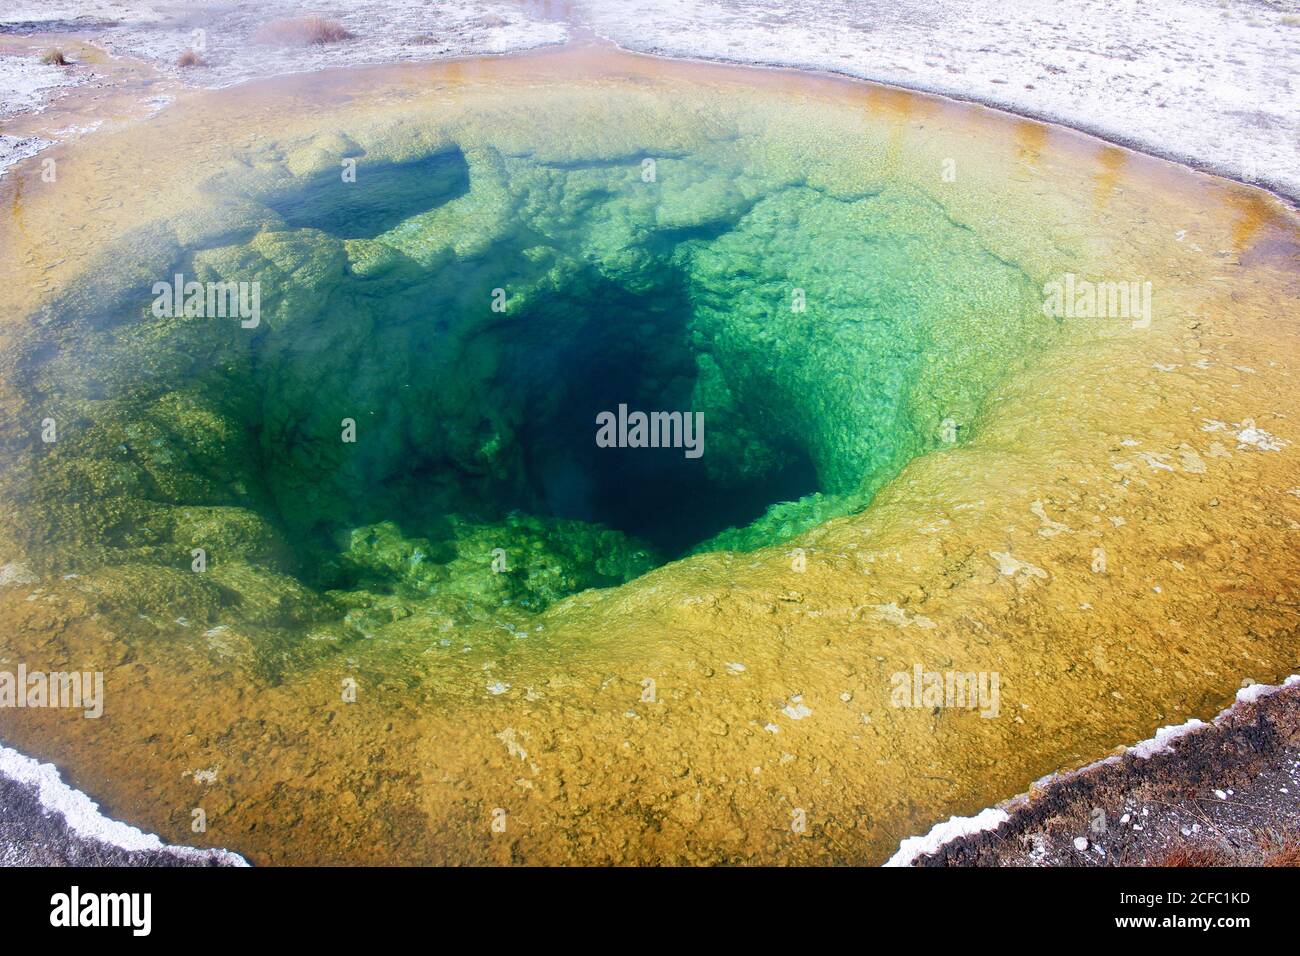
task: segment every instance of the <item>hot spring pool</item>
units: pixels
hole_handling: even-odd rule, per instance
[[[104,716],[91,720],[58,708],[0,709],[0,738],[56,763],[114,814],[178,842],[229,846],[260,862],[876,862],[935,819],[978,809],[1165,724],[1215,712],[1242,682],[1294,672],[1300,479],[1294,457],[1297,217],[1273,198],[1058,129],[917,94],[791,73],[676,64],[580,48],[495,61],[344,71],[196,94],[152,122],[90,139],[61,156],[55,184],[33,172],[6,180],[3,367],[0,667],[104,673]],[[911,673],[980,675],[981,703],[899,694]]]

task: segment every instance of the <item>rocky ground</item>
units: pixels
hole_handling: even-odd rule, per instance
[[[971,832],[898,863],[922,866],[1128,866],[1193,865],[1300,865],[1300,680],[1292,679],[1288,686],[1271,693],[1255,687],[1243,692],[1235,705],[1210,724],[1192,722],[1076,772],[1051,777],[983,818],[995,827]]]

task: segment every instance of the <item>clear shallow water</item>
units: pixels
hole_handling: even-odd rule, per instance
[[[45,212],[99,199],[84,180],[55,197],[18,202],[11,223],[24,230],[25,267],[59,279],[10,338],[5,558],[38,580],[8,605],[16,654],[106,661],[121,724],[58,726],[52,716],[31,739],[59,740],[64,752],[126,767],[143,756],[128,727],[146,727],[160,788],[147,797],[122,772],[102,783],[158,823],[179,826],[196,797],[221,806],[226,843],[272,860],[869,860],[916,822],[1022,789],[1033,776],[1125,738],[1168,710],[1207,705],[1239,678],[1283,667],[1286,643],[1216,649],[1166,637],[1184,610],[1155,610],[1147,577],[1169,554],[1138,552],[1200,525],[1185,509],[1203,489],[1150,487],[1135,448],[1185,464],[1183,445],[1213,461],[1201,423],[1263,415],[1273,386],[1267,358],[1234,353],[1209,330],[1225,312],[1208,272],[1223,268],[1235,299],[1233,349],[1252,349],[1252,323],[1293,277],[1286,252],[1295,229],[1276,209],[1045,128],[879,88],[587,54],[300,80],[212,97],[142,135],[177,144],[176,166],[126,170],[100,234],[71,239]],[[1042,282],[1059,273],[1165,277],[1153,333],[1042,314]],[[1009,699],[1000,721],[889,708],[890,673],[913,662],[1001,672]],[[704,414],[705,451],[597,448],[595,414],[625,404]],[[259,282],[256,329],[232,318],[154,315],[151,285],[179,273],[200,281]],[[1156,365],[1257,369],[1258,379],[1145,381]],[[1284,480],[1289,458],[1189,480],[1260,485]],[[791,806],[821,805],[821,839],[789,845]],[[60,236],[81,272],[66,276],[32,235]],[[1098,545],[1127,559],[1122,583],[1089,570]],[[517,836],[494,841],[492,811],[525,814]],[[312,819],[322,835],[304,847],[284,821]],[[1252,530],[1259,560],[1286,545]],[[60,430],[47,444],[30,423],[53,417]],[[1202,605],[1212,561],[1185,598]],[[345,183],[340,160],[357,159],[357,182]],[[339,696],[347,681],[363,688],[355,705]],[[141,141],[104,145],[138,157]]]

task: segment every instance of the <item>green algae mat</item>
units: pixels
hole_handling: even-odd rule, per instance
[[[1213,713],[1244,680],[1274,680],[1294,671],[1300,479],[1293,452],[1297,216],[1266,195],[1003,114],[876,87],[785,73],[684,65],[580,49],[487,62],[348,71],[193,95],[151,122],[100,135],[60,155],[54,183],[34,169],[6,187],[1,437],[0,605],[6,666],[105,673],[104,717],[88,721],[59,708],[0,709],[0,737],[56,763],[117,814],[180,842],[229,846],[261,862],[880,862],[903,837],[953,813],[975,811],[1162,725]]]

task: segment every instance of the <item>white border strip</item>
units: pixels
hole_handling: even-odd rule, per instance
[[[988,808],[973,817],[953,817],[944,822],[936,823],[925,836],[915,836],[904,839],[896,852],[883,866],[888,867],[910,867],[918,856],[935,852],[945,844],[960,837],[993,829],[1011,818],[1004,810],[997,808]]]
[[[146,833],[125,823],[110,819],[101,813],[97,804],[84,793],[66,784],[54,764],[41,763],[9,747],[0,745],[0,775],[35,789],[42,806],[48,811],[61,814],[70,829],[80,837],[114,846],[127,851],[142,851],[159,850],[190,860],[210,860],[227,865],[246,867],[250,864],[239,855],[226,849],[203,849],[165,844],[157,835]]]

